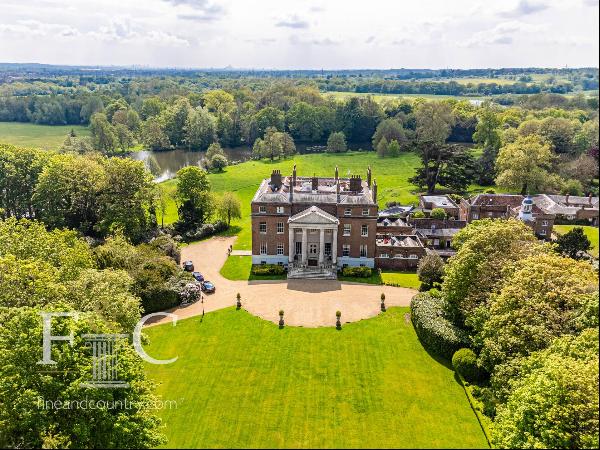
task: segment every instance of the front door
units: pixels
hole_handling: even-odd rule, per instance
[[[314,243],[309,243],[308,246],[308,258],[311,259],[317,259],[318,257],[318,244]]]

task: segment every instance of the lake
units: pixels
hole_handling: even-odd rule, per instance
[[[177,150],[157,151],[152,151],[144,150],[131,153],[129,157],[135,160],[144,161],[148,169],[154,176],[154,182],[161,182],[175,177],[178,170],[187,166],[198,166],[204,168],[205,152],[176,149]],[[238,163],[246,161],[251,158],[251,146],[240,146],[231,148],[222,148],[230,164]],[[297,144],[296,146],[298,153],[302,154],[319,152],[323,151],[323,147],[313,145]],[[348,144],[349,150],[372,150],[371,142],[367,143]]]

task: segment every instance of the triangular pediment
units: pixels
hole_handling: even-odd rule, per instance
[[[329,225],[335,225],[339,224],[339,220],[334,216],[315,206],[311,207],[298,213],[288,219],[288,223],[293,224],[303,224],[310,225],[308,224]]]

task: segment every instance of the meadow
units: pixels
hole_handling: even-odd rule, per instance
[[[409,308],[392,308],[374,318],[344,325],[339,331],[332,327],[312,328],[286,327],[282,328],[233,307],[178,322],[176,328],[169,324],[145,329],[149,342],[144,349],[155,358],[179,358],[172,365],[145,365],[148,376],[158,384],[156,393],[163,401],[176,401],[178,406],[159,410],[168,439],[166,447],[173,448],[472,448],[488,447],[485,438],[463,390],[450,367],[427,353],[421,345],[407,316]]]
[[[0,122],[0,143],[6,143],[18,146],[35,147],[52,150],[57,149],[63,144],[67,135],[73,130],[79,136],[87,136],[90,134],[89,129],[85,126],[71,125],[59,126],[40,125],[29,123],[7,122]]]

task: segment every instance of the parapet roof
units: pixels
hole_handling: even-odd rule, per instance
[[[290,202],[290,193],[292,181],[292,176],[282,177],[282,184],[278,189],[270,184],[270,179],[264,179],[258,189],[252,201],[259,203],[308,203],[317,204],[322,203],[356,205],[374,205],[372,192],[366,181],[361,180],[362,191],[350,191],[350,178],[339,178],[340,188],[340,199],[339,203],[337,197],[336,178],[317,178],[317,189],[313,191],[313,177],[296,177],[296,183],[293,187],[293,197]]]

